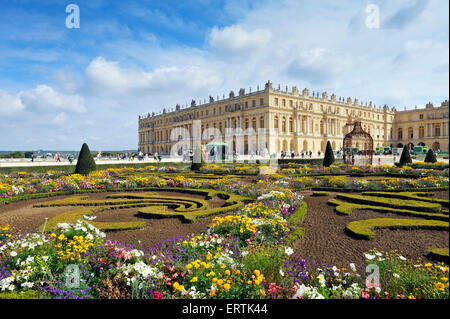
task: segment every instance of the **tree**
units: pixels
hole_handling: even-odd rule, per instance
[[[205,164],[204,160],[204,156],[201,145],[198,145],[195,150],[194,153],[192,162],[191,166],[191,170],[196,171],[200,170],[201,167]]]
[[[403,149],[399,163],[399,166],[404,166],[412,163],[412,161],[408,147],[408,145],[405,145],[403,148]]]
[[[429,149],[426,155],[424,162],[429,163],[433,163],[437,162],[437,159],[435,154],[433,150],[431,149]]]
[[[84,142],[81,149],[78,157],[77,164],[75,169],[75,173],[78,174],[86,175],[90,173],[92,171],[96,170],[96,164],[87,144],[85,143]]]
[[[328,141],[326,147],[326,149],[323,161],[323,165],[324,167],[328,167],[334,163],[335,161],[335,159],[331,144],[330,145],[330,141]]]

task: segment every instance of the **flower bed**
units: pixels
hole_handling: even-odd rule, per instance
[[[206,298],[299,298],[448,298],[448,268],[440,264],[416,264],[399,255],[374,252],[366,255],[367,263],[379,265],[381,277],[381,286],[367,287],[365,283],[365,267],[358,269],[352,263],[348,269],[322,265],[311,265],[303,260],[293,261],[288,258],[293,252],[286,241],[295,230],[291,218],[302,204],[302,197],[291,191],[269,191],[258,197],[258,202],[249,204],[236,214],[216,217],[204,233],[164,242],[152,250],[139,247],[126,247],[118,243],[107,240],[101,231],[84,221],[73,224],[58,224],[51,234],[27,233],[13,230],[8,226],[0,227],[0,297],[82,298],[185,298],[189,299]],[[71,285],[74,274],[80,274],[79,286]],[[421,278],[413,282],[414,277]]]

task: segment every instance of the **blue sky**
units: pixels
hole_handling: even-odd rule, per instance
[[[430,101],[437,105],[449,97],[449,21],[447,0],[388,0],[368,1],[346,0],[216,1],[211,0],[185,1],[108,1],[104,0],[74,1],[48,0],[44,1],[2,0],[0,4],[0,112],[0,150],[25,150],[48,149],[77,150],[86,141],[92,149],[137,149],[137,116],[212,96],[227,94],[231,90],[260,86],[270,79],[275,85],[307,87],[312,91],[334,93],[338,96],[357,98],[361,101],[373,101],[377,106],[386,104],[400,109],[423,105]],[[67,5],[72,3],[80,7],[80,29],[68,29],[65,25]],[[373,4],[379,8],[380,18],[379,28],[368,28],[366,7]]]

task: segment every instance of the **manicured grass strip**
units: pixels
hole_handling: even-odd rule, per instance
[[[375,237],[373,230],[382,228],[391,229],[424,229],[445,230],[449,230],[449,224],[448,222],[433,220],[422,220],[404,219],[382,218],[377,218],[373,219],[370,219],[350,222],[346,227],[346,232],[353,237],[358,238],[371,240]]]
[[[447,263],[449,262],[449,248],[433,248],[429,250],[429,256],[434,259],[438,261],[441,261]]]
[[[359,210],[370,210],[385,213],[394,213],[402,215],[417,217],[428,219],[442,220],[444,221],[449,219],[448,214],[433,213],[413,211],[411,210],[399,209],[381,206],[367,205],[344,202],[333,198],[328,200],[328,204],[336,206],[335,209],[337,213],[345,215],[349,215],[353,212]]]
[[[307,204],[306,202],[302,202],[300,207],[297,209],[295,213],[290,216],[288,220],[295,228],[295,230],[288,235],[286,239],[286,240],[288,244],[296,240],[297,239],[302,238],[305,232],[305,228],[297,226],[300,224],[304,217],[307,211]]]
[[[39,295],[40,296],[45,294],[40,291],[32,290],[21,291],[23,292],[15,291],[10,291],[0,292],[0,299],[39,299]]]
[[[352,194],[341,194],[336,194],[336,198],[346,200],[350,202],[361,204],[388,207],[397,208],[416,211],[427,212],[440,212],[442,208],[441,204],[421,201],[415,200],[407,200],[395,198],[390,198],[373,196]]]
[[[90,216],[96,213],[106,210],[118,208],[113,206],[99,206],[97,207],[90,207],[75,209],[58,215],[48,220],[45,231],[50,232],[56,227],[58,223],[76,223],[77,220],[84,220],[83,216],[85,215]],[[145,227],[146,223],[144,222],[89,222],[94,226],[102,230],[118,230],[135,229]],[[42,229],[43,225],[39,228]]]
[[[313,191],[312,194],[312,196],[329,196],[330,193],[329,192],[321,191]]]
[[[366,191],[368,192],[363,192],[362,195],[376,196],[393,198],[417,200],[434,203],[438,203],[445,207],[449,207],[449,201],[444,199],[440,199],[432,197],[434,195],[433,193],[421,192],[397,192],[393,193],[385,192],[380,192]]]
[[[244,202],[248,198],[238,195],[232,194],[228,194],[221,192],[216,191],[214,192],[210,192],[209,195],[222,197],[227,198],[224,206],[215,208],[209,208],[206,205],[204,209],[189,210],[189,209],[184,210],[181,208],[174,211],[166,211],[163,209],[159,209],[155,207],[146,207],[138,210],[138,214],[143,217],[166,218],[175,217],[180,218],[183,222],[187,222],[191,223],[195,221],[196,218],[208,216],[215,215],[236,210],[244,206]]]

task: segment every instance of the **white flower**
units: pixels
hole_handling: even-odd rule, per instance
[[[356,267],[354,263],[350,263],[350,267],[353,272],[356,272]]]
[[[285,253],[289,256],[293,254],[294,251],[293,250],[291,247],[286,247],[285,249]]]
[[[400,278],[400,275],[396,273],[393,273],[393,276],[396,278]]]
[[[13,257],[17,256],[17,252],[13,251],[11,251],[10,254],[11,257]]]
[[[279,271],[280,275],[284,277],[285,274],[281,268]]]
[[[371,260],[375,258],[375,255],[367,254],[365,254],[365,258],[368,260]]]
[[[407,260],[408,259],[402,256],[399,256],[399,259],[403,261]]]

